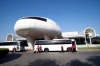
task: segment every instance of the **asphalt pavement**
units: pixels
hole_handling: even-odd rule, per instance
[[[12,53],[8,52],[10,53],[5,57],[6,58],[0,59],[0,66],[100,66],[100,50],[91,50],[93,51],[89,50],[91,51],[80,51],[72,53],[73,52],[63,52],[65,53],[61,52],[52,52],[44,53],[46,52],[38,53],[34,54],[33,52],[20,52]]]

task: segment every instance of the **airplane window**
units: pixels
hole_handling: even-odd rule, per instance
[[[35,19],[47,22],[47,19],[39,17],[26,17],[21,19]]]

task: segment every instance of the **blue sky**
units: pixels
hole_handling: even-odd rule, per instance
[[[90,27],[94,28],[99,35],[100,33],[100,28],[99,30],[100,26],[100,0],[0,0],[0,42],[3,41],[5,41],[7,34],[11,33],[13,34],[17,34],[14,31],[14,27],[15,23],[19,18],[27,16],[40,16],[49,18],[53,20],[61,27],[63,33],[64,32],[69,32],[76,31],[80,32],[85,29],[85,28]]]

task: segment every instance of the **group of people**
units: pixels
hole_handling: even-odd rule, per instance
[[[40,45],[38,45],[36,49],[35,53],[40,53],[42,50],[42,46]]]

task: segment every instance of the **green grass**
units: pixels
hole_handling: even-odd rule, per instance
[[[84,50],[95,49],[93,50],[97,49],[100,49],[100,46],[96,46],[98,47],[81,47],[77,49],[80,50]]]

